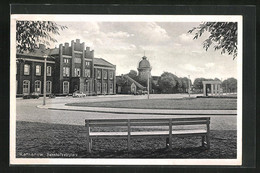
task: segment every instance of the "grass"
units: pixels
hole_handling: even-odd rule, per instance
[[[227,98],[185,98],[181,99],[154,99],[126,100],[116,101],[96,102],[92,102],[70,103],[65,105],[72,106],[93,107],[99,107],[118,108],[147,109],[167,109],[200,110],[236,110],[237,108],[237,99]]]
[[[173,145],[173,149],[171,150],[165,148],[165,139],[161,138],[139,138],[131,140],[131,151],[127,153],[127,142],[123,139],[98,139],[93,141],[93,152],[90,154],[86,152],[86,128],[83,126],[65,125],[55,124],[37,123],[18,121],[16,131],[16,154],[17,158],[236,158],[237,153],[236,136],[236,130],[216,130],[211,131],[211,149],[207,150],[199,145],[201,145],[201,139],[197,137],[173,138],[174,143]]]

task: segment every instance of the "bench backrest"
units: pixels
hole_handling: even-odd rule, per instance
[[[85,120],[85,123],[86,127],[120,127],[139,126],[169,126],[188,125],[201,125],[205,124],[209,125],[210,123],[210,117],[198,117],[194,118],[174,118],[154,119],[89,119]]]

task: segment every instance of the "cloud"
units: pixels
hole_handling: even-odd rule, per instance
[[[130,28],[135,35],[136,41],[138,41],[142,44],[157,44],[162,42],[166,42],[170,40],[170,37],[165,29],[154,22],[149,22],[144,23],[135,23],[133,26],[135,27]]]
[[[136,46],[132,44],[128,45],[130,44],[123,44],[121,45],[114,45],[113,47],[113,51],[110,51],[111,54],[116,54],[114,53],[121,54],[125,54],[121,51],[132,51],[136,49]],[[111,46],[107,46],[106,48],[107,50],[111,50]],[[105,50],[105,47],[104,48]]]
[[[195,50],[191,51],[192,53],[199,54],[204,53],[200,50]]]
[[[179,43],[174,43],[173,46],[176,47],[181,47],[183,45]]]
[[[193,36],[189,34],[184,33],[180,35],[179,36],[180,41],[185,42],[189,42],[193,41]]]
[[[120,38],[127,38],[131,36],[134,36],[134,34],[130,34],[126,32],[120,31],[118,32],[110,32],[106,34],[108,36],[106,37]]]
[[[55,35],[55,37],[58,41],[55,45],[63,44],[72,40],[79,39],[92,49],[95,50],[95,56],[101,57],[114,64],[117,65],[117,74],[127,73],[131,69],[136,70],[137,65],[144,53],[144,51],[150,62],[153,67],[152,74],[155,75],[161,75],[164,70],[184,76],[191,75],[192,78],[201,77],[206,77],[215,78],[213,77],[223,78],[236,75],[236,62],[226,55],[222,55],[218,52],[213,50],[206,51],[202,45],[204,38],[193,40],[193,34],[189,34],[186,32],[196,24],[192,23],[184,24],[180,27],[180,23],[171,24],[175,23],[151,22],[70,22],[62,23],[59,24],[68,26],[68,29],[60,32],[61,35]]]
[[[87,22],[83,24],[83,27],[82,25],[78,28],[76,29],[81,30],[81,28],[84,28],[84,31],[82,31],[88,34],[91,34],[100,32],[100,27],[98,23],[96,22]]]
[[[185,70],[192,72],[205,72],[205,69],[204,68],[195,66],[191,64],[183,64],[185,65],[180,65],[182,69],[183,68]]]
[[[208,68],[212,67],[216,64],[214,63],[207,63],[204,65]]]

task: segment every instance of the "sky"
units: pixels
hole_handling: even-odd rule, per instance
[[[159,76],[164,72],[170,72],[177,75],[179,77],[189,77],[193,80],[198,77],[211,78],[218,78],[224,80],[230,77],[234,77],[237,78],[237,59],[233,60],[233,55],[222,55],[220,51],[216,51],[211,47],[207,52],[203,47],[203,42],[209,34],[206,33],[196,40],[193,40],[194,34],[189,34],[188,31],[201,23],[191,22],[94,22],[61,22],[55,22],[60,25],[64,25],[69,28],[60,32],[60,35],[55,35],[55,39],[59,42],[51,44],[50,48],[56,47],[67,42],[71,45],[71,40],[80,39],[80,42],[85,42],[85,45],[95,52],[95,57],[99,58],[103,58],[116,66],[116,75],[126,74],[131,70],[136,70],[139,62],[145,54],[152,67],[151,75],[155,76]]]

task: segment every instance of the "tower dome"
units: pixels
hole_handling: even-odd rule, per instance
[[[143,56],[141,61],[139,62],[137,70],[138,70],[138,75],[141,81],[146,81],[148,77],[151,78],[151,72],[152,68],[149,61],[148,61],[146,56]]]
[[[139,63],[138,69],[146,68],[150,68],[151,67],[149,61],[148,61],[146,56],[143,56],[141,61]]]

